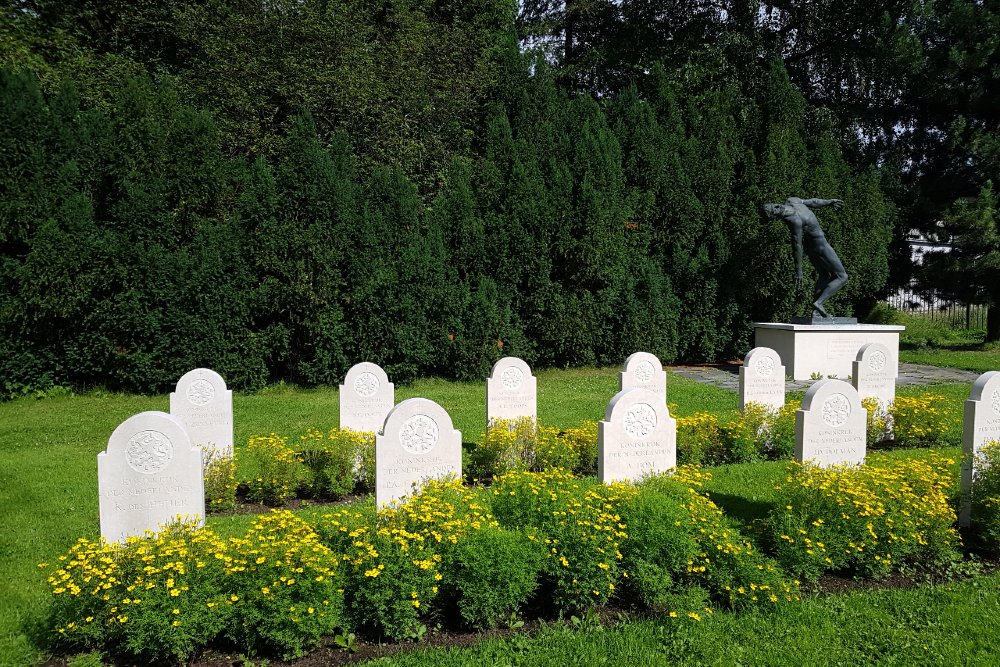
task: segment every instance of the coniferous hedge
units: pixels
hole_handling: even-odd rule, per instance
[[[254,158],[227,149],[211,112],[190,107],[168,83],[134,79],[101,104],[82,103],[71,83],[43,95],[31,74],[0,71],[0,393],[8,397],[54,385],[164,392],[190,367],[211,366],[235,388],[252,389],[280,379],[305,384],[336,384],[351,364],[365,359],[381,364],[396,382],[426,374],[480,380],[498,357],[514,354],[537,366],[619,363],[630,352],[643,348],[665,360],[712,360],[742,354],[752,345],[752,321],[790,317],[806,300],[792,291],[790,238],[782,223],[765,220],[759,205],[793,195],[842,198],[846,207],[820,211],[822,224],[852,279],[829,305],[840,315],[864,306],[887,280],[887,248],[895,214],[877,170],[852,167],[844,157],[834,123],[809,107],[778,64],[753,91],[656,70],[638,87],[602,100],[567,94],[542,63],[509,74],[504,97],[482,104],[480,125],[467,150],[455,152],[435,173],[408,174],[396,163],[359,165],[357,137],[319,126],[306,112],[296,117],[267,156]]]

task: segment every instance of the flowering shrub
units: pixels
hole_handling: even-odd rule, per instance
[[[566,429],[560,433],[560,436],[576,454],[576,465],[575,472],[581,475],[596,475],[598,464],[598,422],[593,420],[585,420],[578,427]]]
[[[545,544],[546,561],[543,567],[543,584],[551,589],[551,599],[559,609],[574,610],[603,605],[614,592],[619,573],[620,544],[627,536],[624,525],[615,509],[621,501],[635,493],[635,488],[625,484],[604,485],[576,478],[567,471],[557,469],[538,473],[515,472],[496,478],[493,487],[492,511],[503,527],[526,530]]]
[[[113,654],[157,662],[170,658],[183,662],[199,648],[224,635],[252,654],[261,651],[289,657],[299,655],[340,624],[342,604],[341,585],[336,571],[340,560],[318,542],[315,534],[302,520],[287,512],[276,512],[259,518],[244,537],[224,540],[210,530],[189,523],[172,526],[155,536],[129,539],[123,546],[81,539],[58,562],[48,578],[54,596],[49,618],[58,632],[60,645],[68,649],[101,648]]]
[[[856,468],[819,468],[790,463],[785,483],[779,486],[778,505],[767,520],[778,559],[790,573],[815,581],[824,571],[851,568],[863,576],[884,577],[897,565],[908,559],[930,564],[952,555],[960,540],[954,527],[955,513],[949,504],[947,494],[954,481],[947,466],[955,463],[932,452],[925,460],[913,459],[894,461],[872,455],[866,465]]]
[[[745,406],[743,411],[736,414],[722,429],[724,460],[718,462],[728,463],[758,461],[766,458],[788,459],[794,452],[795,411],[800,407],[796,402],[788,402],[779,410],[774,410],[761,404],[751,402]]]
[[[237,487],[235,454],[231,456],[216,455],[212,450],[207,450],[204,455],[205,459],[204,470],[204,486],[207,512],[221,512],[231,510],[235,507]]]
[[[724,451],[722,445],[722,435],[718,417],[711,413],[701,412],[690,416],[676,418],[677,430],[677,463],[701,465],[719,463],[725,460]]]
[[[326,436],[316,429],[309,429],[300,439],[298,457],[305,467],[307,473],[302,483],[303,489],[308,495],[318,498],[339,498],[354,491],[360,471],[364,469],[363,454],[366,439],[373,439],[373,434],[333,429]]]
[[[704,591],[715,603],[732,608],[773,604],[799,599],[797,584],[787,580],[774,563],[762,556],[751,543],[726,521],[721,510],[699,490],[710,475],[694,466],[680,466],[674,475],[661,475],[648,478],[640,484],[638,495],[622,504],[623,516],[629,527],[629,539],[622,546],[631,587],[644,603],[656,608],[683,598],[685,588],[696,587]]]
[[[892,431],[892,418],[889,412],[889,408],[883,404],[874,397],[866,397],[862,402],[862,406],[866,409],[867,415],[867,426],[866,441],[870,445],[890,439]]]
[[[247,497],[252,501],[273,505],[283,504],[294,495],[300,483],[305,476],[305,471],[296,452],[287,446],[287,438],[274,434],[267,436],[251,436],[246,451],[247,473],[248,477],[245,482],[247,489]]]
[[[57,647],[72,650],[101,648],[111,654],[155,661],[170,658],[182,662],[222,632],[228,622],[232,602],[222,586],[224,559],[228,554],[226,543],[210,531],[196,530],[193,524],[178,524],[165,530],[154,538],[132,538],[121,546],[81,539],[51,567],[48,580],[53,596],[48,619],[57,632]],[[49,564],[39,566],[49,570]]]
[[[596,422],[594,422],[592,444],[589,439],[590,431],[586,426],[567,432],[543,426],[530,418],[511,419],[493,419],[485,433],[481,434],[479,444],[470,452],[467,463],[470,474],[475,478],[486,479],[493,476],[515,471],[531,470],[536,472],[553,468],[578,469],[581,463],[581,454],[588,457],[588,465],[596,471]],[[589,461],[591,450],[593,461]]]
[[[898,396],[889,408],[890,424],[896,441],[907,446],[916,447],[921,446],[934,447],[958,445],[961,437],[961,405],[950,405],[943,395],[926,394],[918,397]]]
[[[981,448],[976,461],[976,472],[971,491],[972,519],[987,547],[996,552],[1000,552],[1000,442],[992,441]]]

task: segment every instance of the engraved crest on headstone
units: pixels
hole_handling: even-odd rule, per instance
[[[173,447],[168,437],[160,431],[146,430],[135,434],[129,440],[125,450],[126,461],[133,470],[145,474],[153,474],[161,471],[169,464],[173,456]]]
[[[839,393],[828,396],[822,405],[822,415],[824,423],[833,427],[838,427],[846,423],[851,413],[851,406],[846,396]]]
[[[364,398],[368,398],[372,396],[378,391],[380,384],[377,377],[372,372],[365,372],[360,374],[354,383],[354,389],[357,394]]]
[[[432,450],[438,439],[438,428],[436,422],[430,417],[419,413],[407,420],[401,427],[399,431],[399,439],[403,449],[412,454],[424,454]]]

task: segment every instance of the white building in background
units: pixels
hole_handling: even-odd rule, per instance
[[[949,306],[952,302],[929,295],[916,293],[912,281],[909,286],[898,289],[887,297],[888,303],[900,310],[925,310]],[[911,228],[907,236],[906,241],[910,250],[911,261],[914,266],[921,266],[924,262],[925,255],[929,252],[952,252],[952,244],[931,239],[919,230]]]

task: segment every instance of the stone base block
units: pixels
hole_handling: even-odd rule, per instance
[[[886,346],[891,354],[887,362],[893,377],[898,376],[899,333],[905,329],[902,325],[754,323],[755,347],[770,347],[779,354],[788,374],[795,380],[809,380],[817,373],[823,378],[834,376],[846,380],[852,373],[852,364],[860,348],[867,343],[877,342]]]

